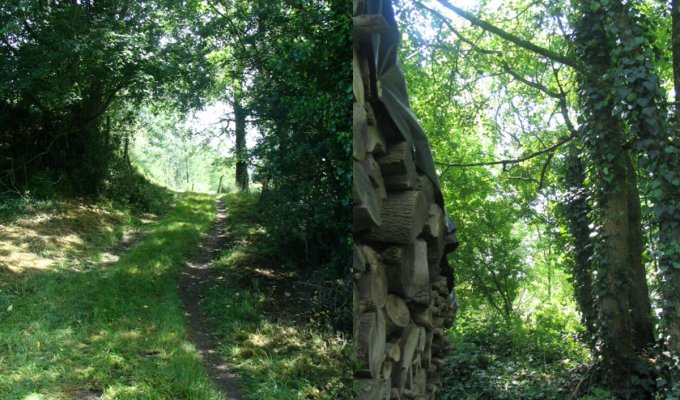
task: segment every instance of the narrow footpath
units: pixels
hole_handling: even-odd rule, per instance
[[[226,210],[224,204],[218,199],[216,221],[194,256],[184,267],[180,275],[179,285],[189,330],[189,337],[196,347],[198,352],[202,357],[205,368],[215,386],[223,393],[226,400],[243,400],[237,382],[237,378],[230,370],[228,365],[220,355],[217,344],[212,335],[213,331],[208,317],[203,310],[202,305],[205,296],[215,278],[210,267],[214,259],[219,255],[225,241],[226,221]]]

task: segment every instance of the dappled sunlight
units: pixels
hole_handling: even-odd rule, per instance
[[[119,261],[104,268],[91,268],[81,271],[71,268],[50,267],[43,271],[24,269],[22,274],[11,274],[9,279],[0,282],[0,398],[24,398],[30,393],[56,400],[96,398],[167,398],[168,392],[183,398],[218,399],[204,374],[198,352],[187,339],[178,304],[173,267],[184,261],[210,223],[210,216],[195,216],[184,207],[170,215],[140,244],[126,251]],[[73,235],[82,241],[63,251],[90,257],[94,238],[85,235],[104,231],[85,228],[79,230],[59,231],[59,237]],[[214,198],[199,196],[184,200],[214,206]],[[166,228],[171,225],[177,228],[175,233]],[[111,225],[114,231],[120,227]]]
[[[54,268],[67,268],[78,269],[77,265],[88,260],[100,258],[98,248],[111,243],[119,236],[123,235],[122,228],[128,221],[130,217],[123,212],[96,205],[85,205],[72,202],[59,203],[59,210],[18,219],[10,223],[0,224],[0,269],[5,269],[15,273],[21,273],[28,270],[48,270]]]

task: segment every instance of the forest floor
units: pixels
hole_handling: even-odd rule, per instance
[[[226,206],[217,212],[213,195],[181,195],[176,206],[161,217],[139,214],[106,205],[88,205],[76,202],[46,202],[9,210],[0,203],[0,398],[5,399],[246,399],[330,399],[351,397],[351,367],[348,340],[320,323],[323,316],[315,310],[311,286],[283,267],[267,250],[267,236],[254,214],[256,196],[226,195],[222,200]],[[241,395],[232,386],[236,374]],[[226,372],[224,360],[229,360],[231,370]]]

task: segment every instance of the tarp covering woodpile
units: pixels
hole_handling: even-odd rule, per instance
[[[410,107],[403,73],[398,62],[397,51],[400,37],[390,0],[353,0],[353,28],[354,40],[353,63],[354,98],[353,109],[354,149],[353,200],[354,260],[354,336],[356,347],[356,377],[363,391],[359,399],[435,399],[441,383],[438,373],[448,346],[443,329],[451,325],[457,305],[452,289],[452,271],[446,260],[446,254],[457,246],[454,234],[455,229],[448,219],[427,138]]]

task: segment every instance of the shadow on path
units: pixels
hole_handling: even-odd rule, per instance
[[[216,221],[206,237],[199,247],[198,251],[184,267],[180,275],[179,285],[189,330],[189,337],[196,347],[198,352],[202,356],[203,362],[210,378],[218,389],[223,392],[226,400],[242,400],[236,377],[230,370],[227,364],[220,354],[216,342],[212,336],[213,330],[208,317],[202,309],[202,304],[214,278],[210,267],[215,257],[220,253],[226,238],[225,234],[226,226],[226,211],[223,203],[218,200]]]

